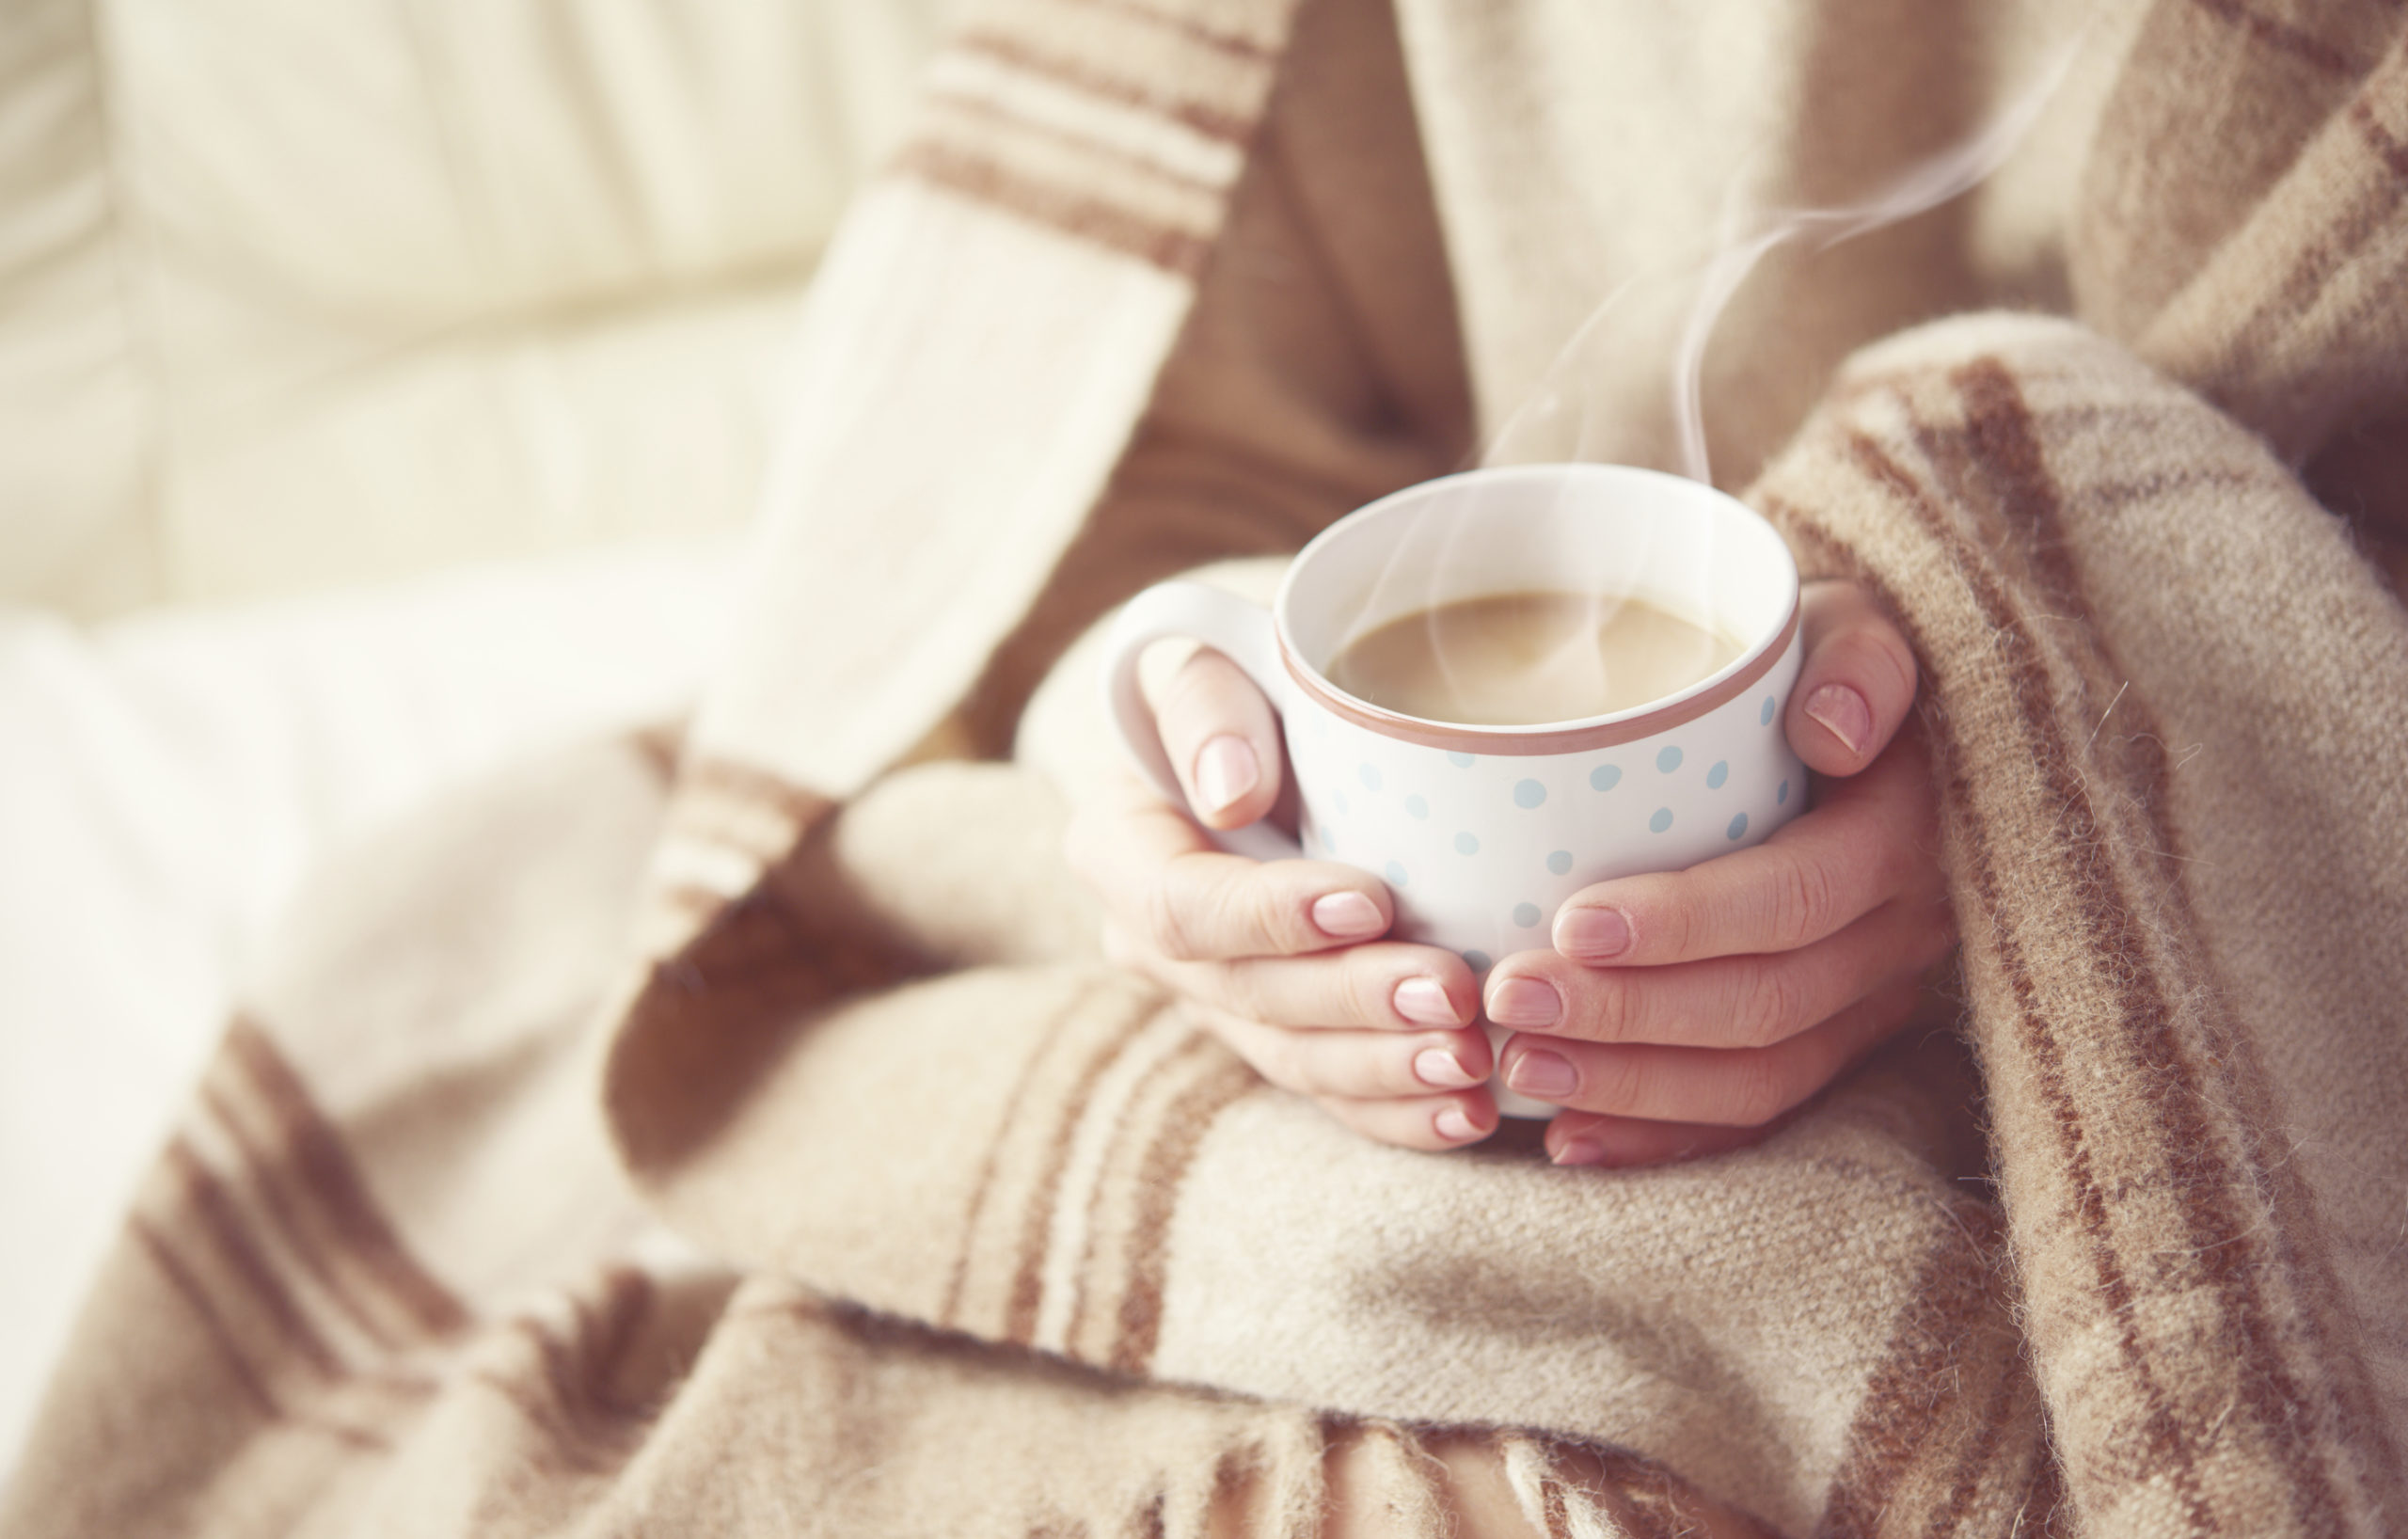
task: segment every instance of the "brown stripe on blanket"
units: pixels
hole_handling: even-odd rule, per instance
[[[1140,1228],[1135,1214],[1142,1198],[1146,1130],[1161,1130],[1168,1120],[1168,1109],[1210,1071],[1217,1046],[1204,1030],[1183,1029],[1170,1049],[1147,1066],[1116,1103],[1098,1112],[1110,1117],[1100,1167],[1085,1196],[1081,1253],[1073,1276],[1063,1350],[1085,1362],[1110,1363],[1117,1346],[1118,1306],[1135,1271],[1133,1242]]]
[[[1005,1340],[1022,1345],[1034,1342],[1041,1299],[1047,1248],[1076,1134],[1102,1078],[1155,1020],[1160,1005],[1150,1001],[1125,1011],[1119,1024],[1082,1061],[1062,1098],[1044,1108],[1043,1120],[1050,1128],[1038,1178],[1022,1203],[1022,1222],[1005,1317]]]
[[[2408,179],[2408,144],[2393,134],[2375,114],[2370,96],[2363,94],[2353,101],[2346,112],[2346,118],[2386,168],[2396,177]]]
[[[2176,1163],[2161,1194],[2189,1236],[2188,1257],[2152,1256],[2153,1268],[2188,1260],[2218,1289],[2242,1348],[2238,1388],[2248,1400],[2259,1435],[2292,1473],[2291,1491],[2318,1519],[2338,1521],[2336,1472],[2307,1446],[2295,1411],[2296,1388],[2250,1260],[2262,1257],[2256,1223],[2236,1206],[2243,1175],[2232,1169],[2202,1108],[2197,1063],[2178,1033],[2160,969],[2179,959],[2162,958],[2136,922],[2133,897],[2104,840],[2083,836],[2060,846],[2077,873],[2073,887],[2099,948],[2100,976],[2122,996],[2116,1018],[2126,1031],[2121,1045],[2136,1080],[2130,1101],[2154,1114],[2161,1135],[2149,1141]],[[1960,538],[1934,506],[1917,496],[1916,514],[1936,537],[1950,545],[2001,643],[2012,658],[2027,745],[2071,827],[2091,833],[2102,833],[2098,808],[2075,765],[2067,725],[2055,712],[2041,654],[1982,553],[1998,539],[1978,547]],[[2137,1192],[2118,1185],[2115,1204],[2132,1212]],[[2150,1296],[2170,1298],[2178,1289],[2169,1281],[2147,1290]],[[1869,439],[1859,438],[1858,452],[1886,459]],[[2129,1331],[2132,1322],[2119,1309],[2119,1326]],[[2126,849],[2135,842],[2127,834],[2115,843]]]
[[[1144,111],[1227,146],[1243,146],[1252,131],[1252,119],[1193,98],[1165,98],[1155,86],[1136,82],[1064,54],[1037,38],[975,27],[954,38],[948,45],[948,52],[983,59],[1123,107]]]
[[[410,1253],[369,1189],[356,1161],[330,1120],[319,1111],[302,1081],[265,1032],[247,1018],[237,1014],[229,1027],[219,1059],[226,1071],[221,1090],[241,1083],[272,1121],[274,1159],[260,1168],[291,1172],[312,1220],[326,1227],[340,1246],[334,1259],[363,1268],[380,1291],[404,1310],[420,1336],[440,1336],[463,1328],[469,1317],[466,1305]]]
[[[1026,120],[994,104],[934,96],[925,103],[919,116],[920,135],[905,155],[926,154],[962,163],[987,166],[1020,183],[1115,211],[1121,222],[1207,244],[1220,224],[1225,190],[1207,179],[1170,170],[1138,149],[1098,142],[1084,133],[1049,122]]]
[[[2210,975],[2204,986],[2183,989],[2197,1012],[2204,1051],[2190,1055],[2175,1039],[2172,1011],[2124,1017],[2147,1021],[2163,1038],[2144,1058],[2180,1054],[2188,1070],[2201,1062],[2219,1084],[2241,1146],[2239,1173],[2204,1160],[2212,1136],[2191,1088],[2178,1084],[2165,1107],[2177,1123],[2171,1139],[2176,1196],[2204,1195],[2209,1203],[2177,1203],[2191,1227],[2192,1252],[2233,1310],[2258,1372],[2242,1379],[2301,1488],[2330,1490],[2332,1471],[2311,1465],[2301,1417],[2303,1380],[2291,1372],[2246,1247],[2232,1241],[2272,1224],[2284,1276],[2297,1277],[2308,1292],[2332,1276],[2331,1260],[2300,1227],[2315,1211],[2303,1182],[2277,1181],[2272,1168],[2289,1162],[2265,1140],[2273,1109],[2265,1073],[2234,1023],[2216,1007],[2224,991]],[[1984,358],[1953,372],[1948,380],[1961,401],[1974,464],[1983,474],[1978,493],[1960,502],[2021,537],[1985,542],[1994,560],[2028,550],[2032,568],[2022,579],[2058,608],[2089,613],[2066,532],[2061,494],[2019,385],[2001,359]],[[2167,967],[2181,976],[2199,971],[2198,947],[2184,944],[2197,928],[2175,855],[2178,837],[2166,816],[2162,745],[2152,779],[2130,785],[2131,797],[2147,814],[2151,838],[2119,840],[2123,848],[2155,851],[2153,865],[2177,924],[2163,934]],[[2122,675],[2112,658],[2085,632],[2083,645],[2061,648],[2096,681]],[[2254,1215],[2229,1206],[2238,1182],[2253,1193],[2288,1183],[2295,1199]],[[2358,1355],[2326,1340],[2319,1383],[2353,1377]],[[2162,738],[2146,703],[2117,690],[2134,733],[2158,745]],[[2125,958],[2138,956],[2142,939],[2134,932],[2111,942]],[[2130,901],[2115,922],[2129,923]]]
[[[1226,1108],[1264,1086],[1251,1069],[1212,1041],[1219,1062],[1154,1124],[1155,1136],[1148,1150],[1138,1186],[1141,1198],[1133,1238],[1133,1266],[1118,1309],[1119,1337],[1108,1360],[1113,1369],[1143,1373],[1150,1365],[1162,1326],[1163,1291],[1168,1268],[1168,1231],[1184,1175],[1207,1132]]]
[[[2326,74],[2355,75],[2367,66],[2353,62],[2346,53],[2327,40],[2295,25],[2262,15],[2235,0],[2191,0],[2200,10],[2242,31],[2251,40],[2281,53]]]
[[[1992,1289],[1998,1275],[1996,1219],[1988,1203],[1965,1198],[1952,1203],[1937,1225],[1908,1301],[1870,1378],[1848,1433],[1829,1499],[1814,1532],[1819,1536],[1957,1533],[1978,1487],[2002,1476],[1991,1468],[2024,1370],[2011,1343],[2004,1353],[1993,1350],[2007,1315]],[[2019,1486],[2029,1475],[2020,1462],[2003,1477]],[[2020,1450],[2025,1462],[2038,1451]]]
[[[2131,1313],[2133,1291],[2109,1238],[2106,1198],[2092,1164],[2086,1135],[2049,1025],[2040,1013],[2037,990],[2004,907],[1991,851],[1998,845],[1973,799],[1967,745],[1956,734],[1954,704],[1943,698],[1925,716],[1945,806],[1961,832],[1970,857],[1956,877],[1973,887],[1976,912],[1958,916],[1968,944],[1991,947],[2016,1006],[2018,1032],[2056,1134],[2065,1180],[2071,1188],[2076,1217],[2119,1357],[2131,1372],[2144,1404],[2138,1431],[2160,1464],[2135,1472],[2134,1483],[2157,1472],[2170,1479],[2195,1526],[2209,1526],[2193,1454],[2139,1340]],[[1791,535],[1808,546],[1815,570],[1848,576],[1874,594],[1877,603],[1897,622],[1926,666],[1938,654],[1917,617],[1888,581],[1850,544],[1801,507],[1770,494],[1760,499]],[[1870,463],[1859,453],[1859,468],[1893,495],[1920,499],[1915,486],[1876,447]],[[1940,540],[1935,542],[1961,582],[1969,577]]]
[[[1201,18],[1194,6],[1174,12],[1142,0],[1070,0],[1079,8],[1131,17],[1165,29],[1188,42],[1228,55],[1233,58],[1265,66],[1277,62],[1289,6],[1282,4],[1259,4],[1227,8],[1253,11],[1257,26],[1250,35],[1232,26],[1213,26]]]
[[[650,1279],[631,1267],[607,1266],[587,1284],[555,1296],[567,1317],[564,1329],[531,1310],[510,1317],[485,1337],[467,1378],[498,1393],[544,1438],[542,1452],[570,1468],[592,1475],[621,1469],[642,1444],[655,1407],[626,1402],[614,1393],[611,1382],[653,1307],[656,1292]]]
[[[2163,730],[2147,700],[2124,689],[2127,676],[2111,645],[2093,629],[2084,647],[2067,649],[2075,663],[2093,665],[2086,679],[2092,703],[2112,687],[2113,699],[2099,720],[2120,708],[2125,729],[2108,742],[2123,751],[2122,776],[2147,822],[2149,837],[2139,842],[2177,922],[2166,936],[2183,969],[2199,973],[2208,982],[2193,992],[2212,1046],[2202,1058],[2230,1107],[2250,1183],[2258,1191],[2283,1276],[2294,1279],[2319,1383],[2337,1386],[2348,1423],[2364,1427],[2376,1442],[2376,1479],[2399,1468],[2354,1334],[2346,1323],[2337,1270],[2315,1223],[2316,1203],[2288,1147],[2280,1145],[2273,1083],[2251,1039],[2219,1005],[2230,992],[2206,951],[2184,943],[2200,932],[2181,832],[2171,817],[2173,792]],[[2068,500],[2098,507],[2100,490],[2088,483],[2068,488],[2049,473],[2036,415],[2014,372],[1995,357],[1976,360],[1951,373],[1978,460],[2008,480],[1996,512],[2021,538],[1991,548],[2031,552],[2029,579],[2053,612],[2086,617],[2092,611],[2065,516]],[[2299,495],[2295,484],[2259,456],[2244,470],[2189,468],[2159,480],[2152,496],[2169,496],[2202,484],[2256,485],[2259,490]],[[2287,1379],[2273,1387],[2277,1406],[2305,1406],[2298,1385]],[[2125,483],[2108,483],[2112,507],[2129,500]],[[2210,1243],[2204,1248],[2221,1257],[2228,1247]],[[2400,1500],[2396,1483],[2385,1480],[2393,1502]],[[2279,1343],[2268,1342],[2268,1352],[2279,1362]],[[2187,413],[2187,403],[2159,410]]]
[[[1191,280],[1201,275],[1211,244],[1191,233],[1151,222],[1117,207],[1054,185],[1024,178],[989,158],[922,141],[906,146],[893,164],[894,170],[1057,231],[1135,259]]]
[[[1187,172],[1140,150],[1102,140],[1058,123],[1036,120],[1019,116],[992,100],[942,91],[922,112],[920,122],[932,139],[977,146],[974,151],[1012,159],[1002,141],[1020,135],[1063,151],[1065,162],[1085,157],[1126,180],[1153,179],[1180,201],[1219,198],[1228,183]],[[1210,215],[1195,218],[1164,218],[1163,223],[1180,228],[1207,226]]]
[[[1861,466],[1906,502],[1931,538],[1947,553],[2007,658],[2012,699],[2023,722],[2023,748],[2074,837],[2058,841],[2059,855],[2077,868],[2069,887],[2085,914],[2087,933],[2099,939],[2093,964],[2123,995],[2118,1013],[2129,1072],[2136,1069],[2133,1098],[2164,1120],[2180,1120],[2194,1142],[2169,1152],[2176,1160],[2190,1156],[2194,1180],[2221,1190],[2233,1179],[2200,1145],[2209,1134],[2194,1114],[2196,1087],[2187,1057],[2172,1040],[2171,1010],[2162,983],[2139,964],[2143,945],[2119,878],[2102,857],[2098,835],[2107,832],[2075,766],[2055,713],[2045,660],[1982,552],[1962,535],[1917,483],[1871,438],[1859,434],[1850,442]],[[2067,1169],[2077,1182],[2077,1214],[2088,1238],[2103,1301],[2148,1409],[2145,1421],[2152,1447],[2172,1462],[2178,1484],[2202,1522],[2207,1521],[2196,1468],[2195,1433],[2172,1407],[2151,1356],[2141,1346],[2132,1310],[2139,1293],[2117,1245],[2109,1213],[2136,1193],[2120,1185],[2112,1198],[2097,1178],[2088,1150],[2092,1132],[2056,1035],[2038,1011],[2036,988],[1997,878],[1999,842],[1985,830],[1967,780],[1956,807],[1973,834],[1974,877],[1986,912],[2003,920],[1994,941],[2014,992],[2024,1006],[2019,1034],[2067,1150]],[[2180,1179],[2162,1187],[2194,1237],[2204,1229],[2193,1205],[2206,1193],[2182,1189]],[[2241,1230],[2228,1223],[2210,1237],[2211,1244],[2230,1240]]]

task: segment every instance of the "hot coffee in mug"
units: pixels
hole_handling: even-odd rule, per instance
[[[1151,642],[1180,636],[1212,644],[1246,671],[1277,708],[1302,807],[1301,844],[1262,824],[1215,836],[1239,854],[1340,860],[1382,877],[1396,898],[1395,938],[1449,946],[1481,973],[1506,953],[1548,945],[1554,911],[1574,893],[1601,880],[1682,867],[1760,840],[1803,807],[1806,774],[1782,734],[1782,711],[1801,662],[1796,566],[1776,532],[1746,506],[1705,484],[1625,466],[1548,465],[1473,471],[1412,486],[1340,518],[1304,548],[1269,610],[1196,582],[1160,583],[1131,601],[1107,643],[1107,687],[1117,725],[1138,765],[1172,801],[1184,800],[1138,686],[1137,658]],[[1554,1112],[1497,1085],[1497,1105],[1509,1116]]]

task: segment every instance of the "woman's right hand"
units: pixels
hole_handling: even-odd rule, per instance
[[[1132,771],[1075,813],[1068,837],[1070,865],[1100,894],[1107,912],[1105,945],[1114,960],[1144,973],[1177,995],[1190,1013],[1273,1084],[1311,1098],[1349,1129],[1383,1142],[1427,1150],[1460,1147],[1489,1135],[1498,1119],[1488,1088],[1492,1052],[1476,1020],[1480,988],[1462,957],[1442,948],[1382,939],[1393,921],[1392,896],[1378,879],[1342,864],[1300,860],[1262,863],[1220,851],[1205,830],[1239,828],[1268,816],[1279,798],[1284,762],[1275,715],[1258,689],[1232,662],[1210,649],[1199,651],[1151,701],[1164,745],[1187,797],[1188,809],[1170,805]]]

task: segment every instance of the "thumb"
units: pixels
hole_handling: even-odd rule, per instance
[[[1899,728],[1915,698],[1918,675],[1913,653],[1902,632],[1883,614],[1862,589],[1842,581],[1808,584],[1801,599],[1805,658],[1785,714],[1784,731],[1791,747],[1811,769],[1827,775],[1851,776],[1877,758]]]
[[[1247,675],[1220,652],[1207,648],[1198,650],[1164,688],[1155,705],[1158,731],[1196,818],[1209,828],[1228,830],[1254,822],[1271,811],[1280,789],[1283,755],[1277,720],[1265,697]]]

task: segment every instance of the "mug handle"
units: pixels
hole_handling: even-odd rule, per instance
[[[1138,663],[1146,647],[1158,641],[1180,637],[1205,643],[1232,660],[1262,691],[1277,712],[1287,690],[1271,613],[1258,604],[1200,582],[1174,579],[1149,587],[1127,603],[1106,634],[1104,680],[1109,712],[1123,744],[1137,768],[1173,806],[1189,806],[1161,739],[1155,717],[1141,690]],[[1269,823],[1260,821],[1233,830],[1206,832],[1225,851],[1262,861],[1303,858],[1302,846]]]

